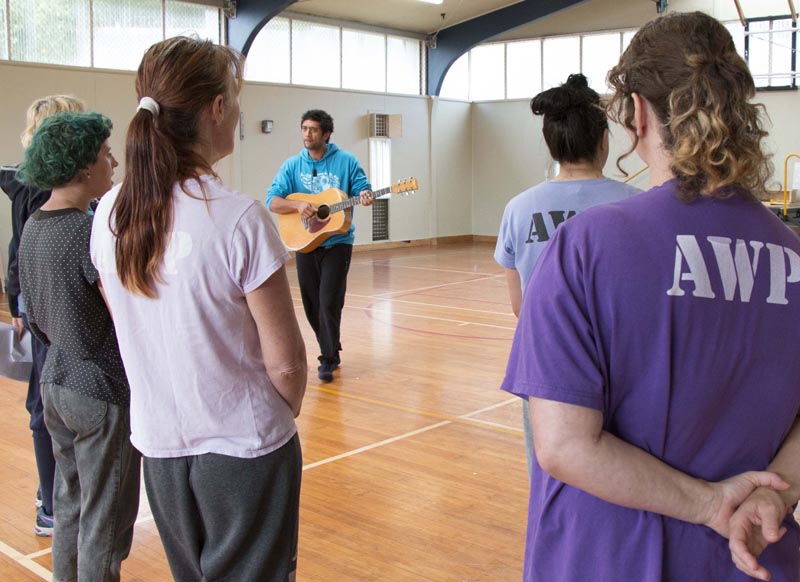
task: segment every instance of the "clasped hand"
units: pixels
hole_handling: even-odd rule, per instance
[[[791,487],[779,475],[769,472],[747,472],[717,483],[711,484],[713,501],[709,506],[709,514],[704,523],[721,535],[729,539],[729,548],[732,559],[737,568],[750,577],[767,581],[771,579],[770,572],[758,563],[757,558],[769,544],[779,541],[787,531],[782,525],[785,516],[792,510],[788,507],[779,493]]]

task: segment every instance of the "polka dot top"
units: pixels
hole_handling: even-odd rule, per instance
[[[41,383],[51,383],[76,391],[82,395],[122,406],[129,406],[129,388],[119,349],[114,325],[98,287],[99,276],[90,258],[89,246],[92,218],[77,208],[50,211],[39,210],[30,217],[24,228],[19,247],[19,272],[21,289],[32,331],[49,348],[41,379]]]

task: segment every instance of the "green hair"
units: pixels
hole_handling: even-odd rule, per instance
[[[101,114],[93,112],[63,112],[46,117],[34,134],[30,144],[25,151],[23,160],[18,169],[18,177],[24,183],[42,190],[49,190],[69,183],[80,171],[96,161],[102,144],[110,136],[112,123],[110,119]]]

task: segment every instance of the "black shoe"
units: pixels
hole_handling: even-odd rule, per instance
[[[321,381],[326,382],[331,382],[333,379],[333,372],[335,368],[335,364],[328,362],[322,362],[318,369],[318,377]]]

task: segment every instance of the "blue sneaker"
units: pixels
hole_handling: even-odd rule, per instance
[[[336,367],[334,363],[330,362],[322,362],[318,369],[318,378],[322,381],[327,383],[333,381],[333,372]]]
[[[45,513],[44,507],[39,507],[34,529],[37,536],[42,537],[52,537],[54,526],[54,517]]]
[[[42,507],[43,503],[42,498],[42,494],[41,485],[37,490],[35,502],[35,506],[38,508]]]

